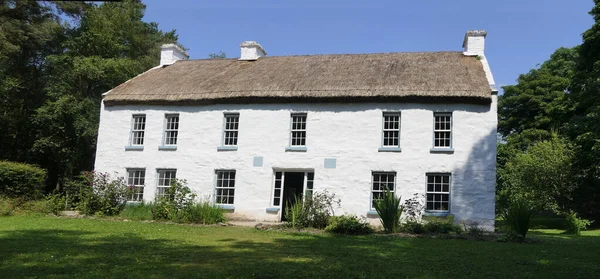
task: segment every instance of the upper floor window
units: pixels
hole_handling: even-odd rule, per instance
[[[232,205],[234,204],[235,184],[236,170],[219,170],[215,172],[217,177],[215,190],[216,204],[223,204]]]
[[[385,192],[388,189],[391,193],[395,192],[395,180],[396,172],[372,172],[372,180],[371,209],[375,209],[375,202],[382,199]]]
[[[292,113],[291,116],[291,125],[290,146],[306,146],[306,129],[307,113]]]
[[[400,148],[400,113],[385,112],[383,115],[383,127],[382,132],[383,130],[382,140],[383,138],[382,147],[395,147]]]
[[[144,115],[133,115],[132,118],[132,123],[130,141],[130,145],[133,146],[139,146],[144,144],[144,137],[146,120],[146,116]]]
[[[236,146],[238,141],[239,113],[225,113],[224,116],[224,120],[223,143],[224,146]]]
[[[127,169],[127,184],[132,190],[132,194],[129,198],[129,201],[142,201],[143,197],[145,182],[145,169]]]
[[[450,212],[450,174],[427,174],[426,204],[426,211],[435,212]]]
[[[159,197],[166,196],[167,194],[165,190],[169,188],[176,177],[176,170],[172,169],[160,169],[156,171],[158,176],[157,183],[157,190],[156,194],[157,198]]]
[[[452,113],[434,113],[434,143],[433,148],[452,148]]]
[[[179,124],[179,115],[177,114],[166,114],[165,117],[165,128],[163,141],[163,145],[177,145],[178,130]]]

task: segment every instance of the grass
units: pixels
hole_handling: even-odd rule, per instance
[[[0,216],[0,272],[3,278],[28,277],[61,278],[203,278],[390,278],[394,277],[425,278],[457,277],[464,278],[506,278],[520,277],[543,278],[588,278],[600,273],[600,231],[584,231],[581,236],[562,235],[559,230],[535,230],[530,234],[543,242],[527,244],[421,238],[397,238],[379,235],[342,237],[327,234],[289,233],[257,230],[253,228],[177,225],[160,223],[128,222],[83,218],[77,219],[42,216]]]

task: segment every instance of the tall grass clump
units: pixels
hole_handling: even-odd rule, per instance
[[[400,219],[402,215],[403,209],[400,202],[401,198],[394,195],[394,193],[386,189],[381,198],[382,199],[375,200],[374,205],[377,212],[380,220],[386,233],[392,233],[397,232],[400,223]]]
[[[566,229],[565,233],[570,234],[580,235],[581,231],[586,229],[592,222],[586,219],[581,218],[576,215],[578,214],[573,211],[570,212],[566,214],[565,223],[565,229]]]
[[[292,228],[302,228],[307,226],[308,217],[308,213],[305,209],[304,203],[301,196],[296,195],[294,198],[296,202],[291,205],[290,206],[291,202],[288,202],[285,211],[285,216]]]
[[[126,205],[122,212],[118,215],[121,217],[132,220],[140,221],[147,220],[153,220],[152,209],[153,204],[149,203],[145,203],[143,202],[138,204],[130,204]]]
[[[507,207],[501,214],[507,225],[510,230],[525,238],[527,233],[530,228],[532,219],[537,213],[539,211],[537,206],[534,205],[530,202],[524,199],[515,199],[510,201]]]
[[[224,210],[220,208],[216,205],[208,201],[203,201],[199,202],[196,202],[188,205],[179,212],[173,221],[185,223],[208,224],[216,224],[221,223],[226,221],[224,214]]]

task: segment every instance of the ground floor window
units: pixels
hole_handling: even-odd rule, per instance
[[[129,197],[129,201],[143,201],[143,196],[145,181],[145,169],[127,169],[127,185],[131,188],[133,192],[131,196]]]
[[[427,174],[426,205],[426,210],[432,212],[449,212],[450,204],[450,182],[451,174]]]
[[[216,204],[221,204],[234,205],[235,183],[236,170],[216,170],[216,191],[215,195],[216,199]]]
[[[375,209],[375,202],[382,199],[384,193],[386,189],[392,192],[395,192],[395,182],[396,172],[372,172],[372,182],[371,205],[371,209]]]
[[[166,191],[170,186],[172,182],[176,177],[176,170],[172,169],[161,169],[157,170],[158,177],[157,182],[157,192],[156,197],[159,198],[167,195]]]

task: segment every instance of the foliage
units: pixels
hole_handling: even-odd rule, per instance
[[[400,219],[402,215],[403,209],[401,205],[401,198],[395,196],[395,194],[388,189],[386,189],[382,195],[381,199],[374,201],[374,206],[379,216],[381,222],[386,233],[393,233],[397,231],[400,223]]]
[[[0,216],[22,215],[37,214],[46,214],[50,213],[50,207],[46,200],[42,199],[33,200],[33,199],[16,198],[12,198],[0,197]]]
[[[571,193],[575,188],[573,181],[573,174],[571,168],[574,157],[574,155],[571,145],[565,140],[555,135],[550,139],[538,142],[527,148],[526,152],[517,154],[508,161],[503,169],[498,172],[502,178],[504,185],[500,195],[508,199],[528,200],[537,207],[552,210],[556,212],[561,212],[571,197]]]
[[[353,235],[361,235],[370,234],[374,232],[373,228],[369,224],[365,219],[360,219],[354,215],[344,215],[340,216],[333,216],[329,218],[328,226],[324,229],[327,232],[338,234]]]
[[[153,220],[152,209],[153,203],[148,203],[142,202],[135,204],[127,204],[123,210],[118,216],[126,219],[138,221]]]
[[[415,193],[412,198],[405,200],[402,207],[406,220],[410,221],[419,222],[421,221],[425,206],[424,201],[425,196]]]
[[[56,205],[54,211],[61,207],[60,203],[65,202],[65,209],[76,208],[86,215],[92,215],[111,216],[118,215],[124,208],[128,198],[133,191],[126,184],[122,176],[112,180],[108,173],[90,172],[84,172],[75,179],[68,181],[65,192],[60,194],[55,194],[59,196],[50,198],[51,202]]]
[[[576,212],[571,212],[567,214],[566,215],[565,222],[566,228],[566,232],[567,234],[571,234],[580,235],[582,230],[585,230],[590,224],[591,226],[591,221],[578,217]]]
[[[539,212],[539,207],[524,198],[513,198],[510,202],[508,207],[502,212],[501,216],[505,221],[508,229],[516,233],[525,238],[530,227],[533,216]]]
[[[0,196],[4,196],[12,198],[25,198],[34,199],[39,197],[46,175],[45,170],[35,166],[27,164],[4,161],[0,161]]]
[[[176,220],[179,213],[185,208],[194,204],[196,196],[188,186],[186,180],[173,179],[169,188],[166,188],[164,195],[158,196],[152,206],[152,211],[153,219],[158,220]]]
[[[286,208],[286,217],[294,223],[290,224],[295,228],[300,228],[309,227],[323,229],[328,225],[328,219],[334,215],[334,206],[340,206],[341,201],[334,196],[336,195],[325,190],[323,191],[316,191],[309,195],[305,195],[303,199],[296,196],[296,202],[293,206]]]
[[[424,231],[426,232],[438,234],[439,233],[445,234],[452,233],[462,233],[462,227],[454,223],[454,215],[450,215],[446,217],[428,217],[424,225]]]
[[[401,224],[398,230],[399,232],[415,234],[421,234],[425,232],[425,228],[424,224],[419,221],[411,220],[407,220],[407,221]]]
[[[227,58],[226,53],[222,51],[217,52],[219,53],[211,53],[208,55],[210,59],[223,59]]]
[[[520,234],[512,230],[508,230],[503,232],[498,236],[497,241],[502,242],[523,242],[525,241],[525,237],[524,237]]]
[[[182,223],[209,224],[215,224],[222,223],[226,221],[223,210],[213,203],[206,201],[196,202],[186,205],[183,210],[179,211],[174,221]]]

